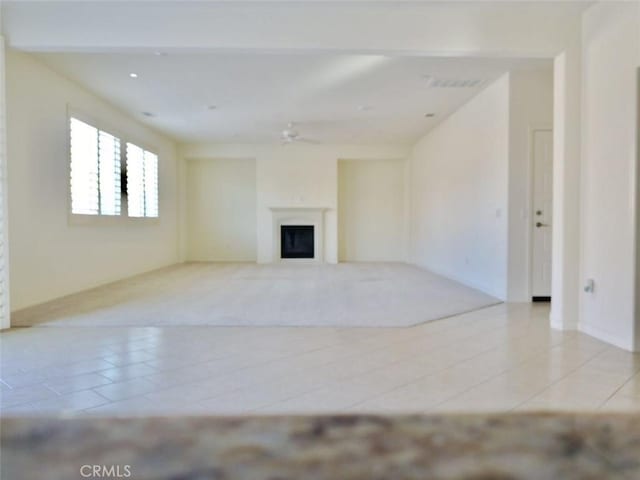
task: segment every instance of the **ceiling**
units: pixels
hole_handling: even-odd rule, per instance
[[[387,143],[411,144],[504,72],[515,69],[550,68],[550,61],[535,59],[520,60],[500,59],[300,53],[192,53],[158,51],[146,53],[37,53],[38,57],[54,70],[75,81],[146,124],[181,142],[275,143],[288,122],[294,122],[302,135],[321,142],[366,144]],[[472,80],[476,86],[443,88],[434,85],[451,80]],[[425,114],[436,114],[428,119]]]
[[[588,1],[428,1],[414,0],[288,1],[94,0],[0,1],[2,33],[9,47],[34,54],[49,66],[144,122],[181,142],[278,142],[280,133],[291,120],[303,136],[329,143],[412,143],[501,74],[514,69],[551,68],[551,59],[578,37],[581,13],[592,4]],[[471,88],[431,88],[427,77],[448,80],[481,80]]]
[[[259,1],[253,0],[48,0],[42,1],[2,0],[2,31],[12,47],[33,51],[120,51],[124,49],[151,49],[160,47],[185,49],[304,50],[425,53],[436,55],[447,53],[458,56],[485,53],[489,56],[515,57],[530,56],[549,58],[562,51],[580,23],[580,15],[592,2],[580,0],[497,1],[483,0],[462,1],[394,0]]]

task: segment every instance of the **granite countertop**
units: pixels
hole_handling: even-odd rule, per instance
[[[69,480],[87,478],[115,478],[179,480],[228,479],[255,480],[294,480],[461,479],[470,480],[545,479],[640,479],[640,415],[536,414],[501,415],[245,417],[230,418],[198,417],[136,418],[69,418],[65,419],[9,418],[1,420],[1,479],[6,480]],[[87,467],[80,473],[83,465],[117,467],[101,477],[87,476]]]

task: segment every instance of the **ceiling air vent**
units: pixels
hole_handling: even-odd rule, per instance
[[[486,81],[485,79],[470,79],[448,78],[439,77],[425,76],[426,83],[428,88],[478,88],[484,85]]]

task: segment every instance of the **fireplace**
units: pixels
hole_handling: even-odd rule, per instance
[[[280,242],[282,259],[293,259],[297,258],[308,259],[313,259],[315,255],[314,248],[314,225],[281,225],[280,228],[281,237]]]
[[[325,263],[324,243],[325,231],[324,227],[325,221],[325,212],[328,208],[320,206],[292,206],[286,207],[274,206],[269,208],[272,215],[272,230],[271,255],[263,261],[269,261],[277,263],[284,262],[302,262]]]

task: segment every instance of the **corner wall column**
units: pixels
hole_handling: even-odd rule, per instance
[[[577,329],[579,315],[580,265],[580,193],[581,107],[581,43],[578,31],[574,43],[566,50],[556,57],[554,63],[554,146],[553,189],[554,205],[553,209],[552,270],[552,302],[550,318],[551,326],[557,329],[568,330]]]
[[[5,50],[4,37],[0,34],[0,329],[10,328],[9,278],[8,224],[7,168],[6,127],[5,71]]]

